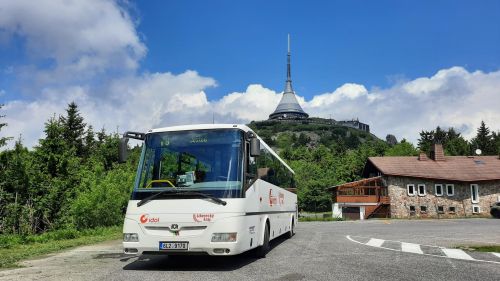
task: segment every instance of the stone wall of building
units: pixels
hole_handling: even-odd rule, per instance
[[[429,180],[417,178],[386,176],[384,179],[385,185],[388,186],[388,192],[391,202],[391,218],[408,218],[412,217],[421,218],[434,218],[438,217],[443,218],[448,218],[470,216],[490,216],[490,206],[495,202],[500,201],[500,181],[493,181],[472,183],[444,181],[440,180]],[[471,184],[478,184],[479,188],[479,202],[473,204],[471,197]],[[407,184],[414,184],[416,193],[414,196],[409,196],[407,190]],[[454,184],[454,195],[448,197],[446,187],[447,184]],[[436,196],[435,184],[442,184],[443,192],[443,196]],[[425,184],[425,189],[426,193],[423,197],[418,194],[418,184]],[[473,206],[479,206],[479,213],[473,213]],[[438,210],[441,205],[443,209],[442,213]],[[421,206],[425,206],[427,210],[423,211]],[[454,207],[455,211],[451,212],[450,207]],[[411,211],[412,206],[414,207],[414,211]]]

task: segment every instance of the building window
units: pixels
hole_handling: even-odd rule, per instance
[[[454,184],[447,184],[446,187],[447,196],[454,196]]]
[[[427,213],[427,206],[420,206],[420,209],[421,213]]]
[[[407,192],[408,196],[415,196],[416,192],[415,189],[415,185],[413,184],[408,184],[407,187]]]
[[[435,195],[438,196],[442,196],[443,194],[443,185],[441,184],[435,184]]]
[[[444,206],[438,206],[438,213],[442,214],[443,212],[444,214]]]
[[[449,209],[449,213],[455,213],[456,211],[456,207],[452,206],[450,206]]]
[[[476,205],[473,205],[472,208],[472,212],[473,214],[477,214],[480,213],[480,206]]]
[[[415,206],[409,206],[410,214],[415,214],[416,210]]]
[[[472,184],[470,185],[471,189],[471,199],[472,203],[479,203],[479,186],[476,184]]]
[[[418,187],[418,195],[421,196],[425,196],[426,194],[426,188],[425,184],[419,184]]]

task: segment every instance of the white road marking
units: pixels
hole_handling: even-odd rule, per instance
[[[385,240],[378,239],[372,238],[366,243],[366,245],[376,247],[381,247]]]
[[[498,261],[486,260],[475,259],[470,256],[461,250],[455,249],[449,249],[437,246],[421,245],[416,244],[414,245],[432,247],[441,249],[446,255],[440,255],[423,253],[416,253],[425,256],[430,256],[450,259],[451,258],[470,261],[479,262],[484,262],[489,263],[500,264]],[[349,235],[345,237],[352,242],[366,246],[370,246],[392,251],[401,252],[405,252],[402,250],[398,250],[380,246],[386,241],[397,242],[402,244],[406,242],[390,240],[385,240],[373,238],[370,238],[369,242],[365,243],[358,241],[354,239]],[[500,253],[492,253],[490,253],[496,256],[500,258]],[[461,255],[456,252],[454,251],[462,251],[464,255]],[[359,237],[366,238],[368,237],[356,236],[354,237]],[[445,251],[448,250],[449,256]],[[414,251],[409,253],[415,253]],[[378,241],[382,241],[381,243]],[[459,258],[458,256],[462,256]],[[412,243],[407,243],[410,244]],[[403,245],[402,248],[403,250]]]
[[[407,252],[419,254],[423,254],[423,252],[420,247],[420,245],[411,243],[401,242],[401,249],[403,252]]]
[[[441,249],[446,256],[450,258],[466,260],[476,260],[473,258],[462,250],[460,249],[453,249],[443,248]]]

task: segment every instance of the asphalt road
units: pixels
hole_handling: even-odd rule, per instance
[[[233,281],[252,280],[500,280],[500,257],[493,254],[469,252],[457,253],[474,260],[462,260],[448,257],[440,247],[450,248],[458,245],[475,244],[500,244],[500,220],[488,219],[466,219],[462,220],[402,220],[351,222],[306,222],[298,224],[295,236],[290,240],[280,239],[272,243],[273,248],[265,259],[255,259],[247,256],[225,257],[196,257],[190,256],[178,257],[152,256],[130,257],[122,255],[120,241],[111,241],[97,245],[82,247],[36,260],[26,261],[23,268],[0,271],[0,280],[198,280],[229,280]],[[410,252],[402,251],[406,247]]]

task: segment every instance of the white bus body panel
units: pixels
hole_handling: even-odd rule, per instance
[[[168,254],[191,253],[206,253],[210,255],[235,255],[256,247],[262,245],[266,220],[270,223],[270,240],[290,231],[292,220],[297,224],[297,195],[261,180],[257,180],[246,192],[246,198],[222,198],[228,204],[224,206],[213,203],[208,199],[161,199],[151,201],[137,208],[138,199],[129,201],[123,229],[123,233],[137,233],[139,237],[139,242],[123,242],[123,247],[131,254],[141,254],[145,252],[155,252]],[[177,251],[159,250],[159,242],[189,242],[187,251]],[[230,233],[237,232],[237,242],[211,242],[213,233]],[[177,224],[179,229],[178,233],[168,230],[173,224]],[[215,253],[213,249],[229,249],[229,253]],[[129,249],[136,249],[138,252],[130,252]]]

